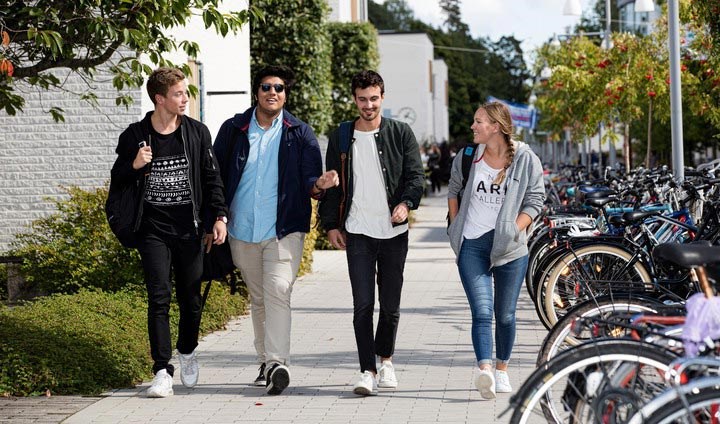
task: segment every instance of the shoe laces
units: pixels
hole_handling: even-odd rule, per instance
[[[183,360],[182,362],[183,370],[187,373],[194,374],[198,368],[198,364],[196,358],[195,351],[191,352],[193,353],[187,354],[180,354]]]
[[[167,385],[167,381],[171,381],[171,377],[169,373],[166,372],[168,371],[163,372],[161,372],[165,370],[161,370],[156,373],[151,384],[151,385],[155,386],[160,384]]]
[[[392,363],[390,362],[383,362],[378,372],[381,378],[386,379],[394,379],[394,367]]]

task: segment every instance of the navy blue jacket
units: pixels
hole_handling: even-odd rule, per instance
[[[282,132],[278,158],[278,196],[276,234],[279,239],[294,232],[310,232],[312,190],[315,182],[322,173],[322,160],[319,146],[315,135],[311,127],[284,110],[283,115]],[[223,123],[215,140],[214,151],[220,167],[225,189],[225,197],[227,205],[231,205],[246,165],[249,149],[248,131],[255,108],[251,107],[242,114],[237,114]]]

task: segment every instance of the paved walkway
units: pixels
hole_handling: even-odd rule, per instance
[[[397,390],[382,390],[377,397],[357,397],[352,392],[352,385],[359,374],[352,324],[352,302],[344,252],[330,251],[315,252],[314,272],[297,281],[293,295],[293,311],[291,385],[281,396],[266,396],[263,389],[249,385],[257,374],[252,345],[252,325],[248,316],[230,322],[227,330],[213,333],[202,340],[198,349],[201,372],[199,385],[189,390],[180,385],[179,372],[175,377],[175,396],[164,399],[148,399],[143,396],[148,383],[133,389],[118,391],[71,416],[64,423],[249,423],[253,422],[328,423],[380,422],[395,423],[483,423],[508,422],[509,414],[498,420],[497,415],[506,408],[509,395],[501,393],[495,401],[484,401],[473,388],[472,375],[475,363],[470,336],[470,313],[445,232],[446,201],[443,196],[424,198],[411,233],[410,249],[406,267],[402,309],[394,360],[400,385]],[[532,371],[539,346],[546,332],[537,319],[529,297],[522,293],[518,320],[518,336],[510,373],[512,385],[518,387]]]

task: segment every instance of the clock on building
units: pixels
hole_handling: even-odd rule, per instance
[[[411,125],[416,121],[417,115],[415,111],[410,107],[401,107],[396,115],[396,119]]]

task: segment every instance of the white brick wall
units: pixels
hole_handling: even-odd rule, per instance
[[[99,187],[109,181],[111,167],[115,159],[114,151],[119,134],[131,123],[137,121],[141,116],[140,107],[141,93],[140,89],[130,92],[136,102],[129,108],[115,106],[116,90],[112,87],[111,78],[107,73],[99,72],[92,90],[97,95],[100,108],[94,108],[74,95],[58,90],[40,93],[27,87],[20,87],[26,100],[24,111],[12,117],[0,110],[0,254],[8,250],[15,234],[26,230],[32,221],[54,212],[54,204],[46,199],[60,199],[64,194],[60,187],[74,185],[86,189]],[[64,87],[71,92],[85,91],[88,85],[80,78],[72,74]],[[51,105],[64,108],[65,122],[55,123],[47,111]],[[56,73],[62,81],[68,73],[64,71]]]

